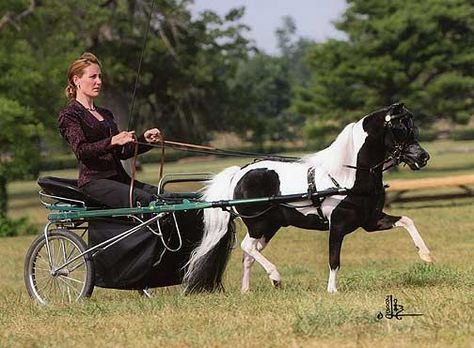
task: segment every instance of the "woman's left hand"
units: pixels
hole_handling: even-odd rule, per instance
[[[153,128],[145,131],[144,134],[145,140],[149,143],[156,143],[160,141],[161,139],[161,133],[159,129],[157,128]]]

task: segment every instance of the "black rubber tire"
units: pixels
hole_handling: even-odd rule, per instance
[[[24,274],[24,279],[27,290],[30,296],[35,300],[41,304],[57,304],[72,303],[86,297],[90,297],[93,291],[94,285],[94,265],[90,255],[88,254],[82,256],[65,268],[63,270],[62,274],[53,275],[51,271],[47,249],[45,235],[41,234],[32,243],[25,257]],[[76,234],[66,229],[59,229],[48,232],[48,242],[50,247],[53,266],[57,267],[87,250],[87,245],[83,239]],[[59,298],[54,297],[55,293]]]

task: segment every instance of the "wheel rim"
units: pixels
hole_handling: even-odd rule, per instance
[[[86,284],[87,275],[89,271],[87,262],[83,256],[74,261],[66,267],[56,272],[59,267],[81,254],[81,249],[76,243],[64,237],[53,236],[48,239],[52,265],[50,266],[48,254],[45,241],[39,245],[33,257],[30,262],[30,281],[34,295],[41,304],[58,304],[75,302],[83,296]]]

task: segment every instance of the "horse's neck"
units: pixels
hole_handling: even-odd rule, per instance
[[[356,171],[346,166],[356,166],[358,161],[358,154],[364,143],[367,134],[363,129],[361,120],[359,122],[348,125],[340,134],[334,142],[327,148],[311,156],[306,159],[309,164],[314,167],[325,172],[335,179],[341,186],[348,188],[352,188],[356,179]]]
[[[363,191],[370,190],[378,190],[382,184],[382,171],[381,166],[371,173],[369,169],[374,167],[379,164],[384,160],[385,153],[382,139],[370,137],[363,128],[363,119],[358,122],[348,125],[341,133],[335,141],[327,148],[313,155],[308,157],[307,161],[312,166],[323,170],[333,177],[341,186]]]
[[[377,193],[383,189],[383,163],[385,156],[385,152],[382,139],[375,139],[371,137],[367,137],[364,143],[361,147],[357,156],[356,175],[353,190],[362,192],[366,194],[369,193]]]
[[[371,168],[376,166],[380,164],[384,160],[385,156],[385,149],[382,137],[367,136],[364,142],[361,146],[357,155],[357,165],[364,168]]]

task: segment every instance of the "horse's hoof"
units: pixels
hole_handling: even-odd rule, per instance
[[[419,251],[419,256],[422,260],[426,262],[431,263],[433,262],[433,260],[429,253],[420,253]]]
[[[242,288],[241,290],[241,294],[248,294],[250,291],[250,289],[248,288]]]
[[[273,287],[277,289],[281,289],[282,287],[282,282],[279,280],[272,280],[274,279],[271,280],[272,282]]]
[[[336,294],[338,292],[336,288],[328,288],[327,291],[329,294]]]

